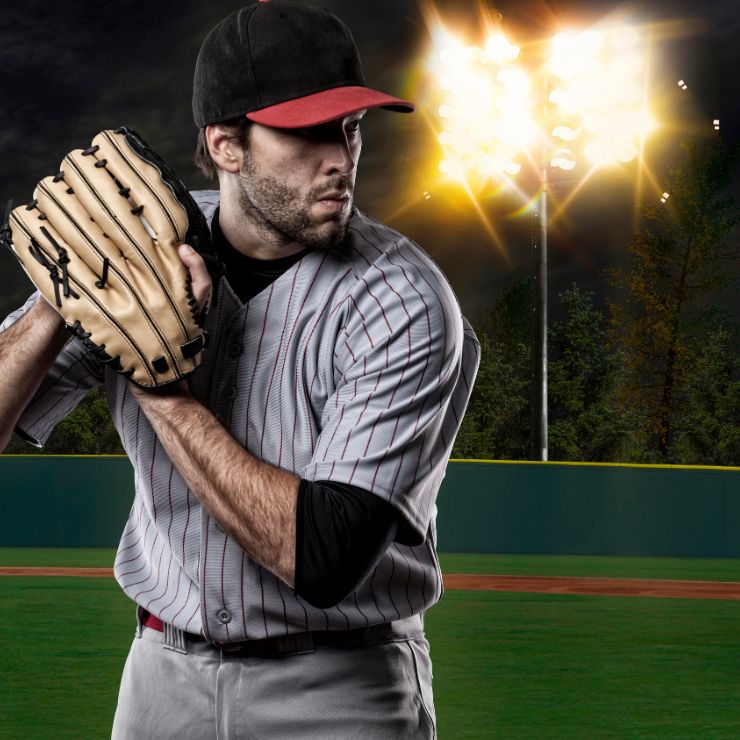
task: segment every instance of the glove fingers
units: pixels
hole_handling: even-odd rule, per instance
[[[132,208],[126,195],[122,195],[114,179],[104,167],[96,167],[96,162],[102,161],[91,154],[85,155],[82,150],[74,150],[65,157],[60,168],[64,173],[65,182],[72,187],[83,208],[90,214],[94,214],[97,224],[117,245],[126,258],[142,265],[142,269],[159,271],[161,268],[157,250],[148,250],[144,255],[136,245],[149,244],[152,238],[139,217],[131,212]]]
[[[131,189],[135,201],[131,207],[142,208],[141,217],[149,225],[156,236],[157,245],[162,251],[162,260],[177,259],[176,247],[184,241],[188,223],[186,211],[169,186],[164,183],[161,173],[153,164],[147,162],[131,149],[124,134],[106,130],[97,135],[93,140],[93,146],[99,147],[95,156],[106,160],[105,168],[125,188]]]
[[[109,263],[108,276],[119,278],[121,289],[131,294],[133,301],[142,295],[145,300],[141,308],[158,317],[166,317],[170,309],[164,291],[152,289],[152,282],[149,274],[140,269],[130,269],[139,259],[135,252],[131,258],[124,259],[116,243],[107,236],[90,216],[74,193],[69,193],[67,184],[60,178],[46,177],[39,183],[34,193],[40,211],[44,213],[48,222],[66,243],[73,244],[76,255],[95,273],[96,279],[102,278],[105,269],[104,260],[107,256]],[[178,274],[178,284],[185,285],[187,268],[177,256],[181,269],[171,271]]]
[[[13,241],[12,245],[15,255],[31,281],[41,292],[48,302],[59,310],[59,304],[62,299],[61,273],[55,260],[46,259],[45,252],[34,257],[35,248],[31,241],[34,233],[33,227],[38,220],[38,211],[28,211],[25,206],[13,210],[10,215],[9,223]],[[55,279],[51,279],[53,267]],[[42,264],[45,259],[48,264]]]
[[[38,210],[44,214],[48,222],[59,235],[67,242],[75,245],[75,251],[80,258],[99,278],[102,274],[104,256],[119,264],[125,264],[124,257],[116,243],[112,241],[90,217],[75,194],[62,178],[47,177],[38,183],[34,196],[38,204]]]
[[[34,284],[96,357],[141,386],[153,387],[176,381],[192,373],[199,364],[206,337],[201,328],[197,302],[193,294],[190,275],[176,251],[193,218],[198,225],[203,218],[184,187],[164,163],[135,132],[122,128],[119,133],[104,130],[87,150],[75,150],[64,159],[61,172],[38,183],[32,202],[11,212],[8,232],[1,238],[9,244]]]
[[[198,366],[199,357],[185,358],[173,349],[171,339],[164,335],[165,329],[157,322],[157,307],[144,305],[124,268],[111,263],[105,282],[78,256],[77,252],[47,220],[39,218],[40,210],[21,207],[11,212],[12,247],[29,277],[70,326],[77,325],[84,334],[91,316],[95,316],[95,350],[106,363],[112,361],[115,370],[131,372],[132,379],[144,386],[157,385],[174,380]],[[120,357],[136,363],[131,368],[121,366]],[[130,335],[125,327],[136,327],[136,337]]]
[[[162,244],[148,222],[135,212],[123,183],[108,168],[108,163],[94,146],[86,150],[76,150],[67,155],[62,164],[65,182],[71,185],[84,210],[95,215],[97,225],[120,249],[126,258],[132,281],[139,287],[148,304],[155,304],[159,310],[157,316],[165,334],[175,344],[192,341],[194,327],[190,320],[185,321],[173,293],[175,286],[184,293],[189,275],[176,250],[177,239],[174,230],[162,235]],[[104,161],[104,166],[96,166]]]
[[[156,382],[151,359],[158,354],[160,345],[151,325],[142,315],[142,311],[116,276],[109,277],[104,286],[106,294],[104,304],[98,297],[96,284],[98,277],[77,255],[71,247],[46,219],[40,219],[38,210],[21,207],[14,210],[10,217],[13,249],[27,274],[50,304],[55,307],[69,326],[79,326],[78,331],[84,332],[84,325],[92,313],[99,315],[101,320],[96,327],[97,352],[105,362],[121,356],[136,356],[140,365],[141,382],[151,384]],[[135,341],[120,329],[124,321],[135,322],[143,329]],[[149,332],[144,328],[149,324]]]
[[[78,300],[69,295],[70,289],[79,295],[75,280],[67,278],[69,288],[66,292],[63,283],[65,272],[70,273],[73,265],[75,278],[83,281],[90,286],[98,277],[69,249],[69,245],[46,219],[38,218],[43,214],[36,208],[19,207],[13,210],[10,217],[10,225],[12,233],[13,249],[30,278],[52,305],[60,309],[60,303],[72,303]]]
[[[188,276],[188,271],[179,256],[177,248],[184,240],[188,227],[187,213],[168,185],[164,183],[160,171],[132,150],[124,135],[107,129],[93,139],[92,146],[98,148],[94,156],[100,161],[105,160],[106,164],[101,170],[108,172],[114,182],[125,190],[130,191],[129,207],[141,213],[132,215],[141,222],[149,235],[153,255],[157,258],[156,263],[166,285],[185,286]]]

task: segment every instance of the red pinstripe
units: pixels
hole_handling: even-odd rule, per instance
[[[325,252],[322,257],[321,261],[316,270],[310,284],[292,327],[288,340],[287,346],[291,346],[295,331],[310,295],[312,294],[312,289],[319,275],[329,253]],[[282,461],[283,437],[283,429],[281,424],[280,429],[280,436],[278,458],[278,466],[280,466]],[[283,355],[283,362],[280,373],[280,378],[279,383],[282,385],[288,354],[286,351]],[[293,469],[295,466],[295,451],[293,447]],[[297,413],[294,417],[294,436],[295,434],[295,424],[297,417]],[[281,419],[282,417],[282,404],[281,406]],[[282,395],[281,397],[281,405],[282,403]]]
[[[354,591],[352,594],[354,601],[355,607],[359,613],[365,621],[366,626],[369,626],[369,621],[367,617],[362,610],[358,602],[357,597],[357,591]]]
[[[193,611],[190,617],[186,623],[185,626],[185,631],[188,631],[189,626],[192,621],[197,615],[200,609],[200,604],[196,604],[195,608]],[[192,581],[191,584],[192,586]]]
[[[172,476],[175,468],[170,464],[170,470],[168,482],[168,498],[170,514],[170,519],[167,531],[167,540],[169,552],[169,558],[165,586],[162,595],[156,598],[150,599],[145,608],[151,613],[150,608],[151,604],[160,599],[168,592],[169,586],[170,574],[173,555],[171,537],[171,531],[174,515],[172,501]]]
[[[260,442],[260,457],[264,458],[264,445],[265,431],[267,423],[267,415],[269,400],[278,363],[283,345],[286,329],[296,282],[300,269],[301,262],[299,260],[297,269],[295,269],[289,299],[286,307],[278,349],[275,353],[275,357],[264,401],[264,410],[262,424],[262,432]]]
[[[305,343],[306,347],[310,346],[313,336],[317,329],[328,306],[324,305],[314,321],[312,329]],[[308,409],[311,407],[311,402],[305,389],[305,384],[302,383],[298,374],[299,370],[299,363],[297,363],[294,372],[294,388],[302,387],[304,390],[304,398]],[[313,450],[315,446],[315,442],[312,425],[308,425],[310,436],[310,448]],[[295,441],[297,421],[297,414],[294,418],[292,442],[292,449],[295,450]],[[293,467],[295,467],[295,454],[293,454]],[[348,270],[343,277],[349,272]],[[334,313],[331,311],[330,316]]]
[[[254,365],[248,393],[247,402],[245,428],[245,446],[249,448],[248,440],[249,430],[249,412],[251,401],[254,382],[256,375],[261,353],[262,344],[264,337],[274,285],[274,282],[269,288],[267,305],[265,309],[261,333],[254,361]]]
[[[210,525],[210,516],[205,510],[201,508],[202,513],[205,517],[205,522],[204,526],[205,532],[205,540],[199,553],[198,564],[198,572],[200,579],[200,592],[203,609],[202,620],[205,635],[210,639],[210,634],[208,614],[208,606],[207,571],[208,545]],[[201,558],[202,560],[202,568],[201,565]]]
[[[174,622],[180,614],[185,608],[187,604],[190,597],[191,589],[192,591],[193,582],[189,580],[188,591],[186,595],[184,602],[182,606],[175,615],[173,615],[172,621]],[[179,581],[178,584],[179,587]],[[189,620],[188,623],[189,625]]]
[[[224,538],[221,565],[221,601],[222,605],[226,606],[226,599],[224,585],[224,570],[226,550],[229,538],[227,534],[224,534]],[[227,641],[230,640],[228,624],[224,624]]]
[[[248,635],[247,620],[245,609],[244,594],[244,569],[246,554],[242,551],[240,575],[240,594],[242,619],[244,630],[244,640],[249,639]]]
[[[151,524],[151,520],[148,520],[146,529],[145,529],[141,552],[135,557],[120,563],[119,566],[134,561],[139,560],[146,548],[146,538]],[[136,570],[118,574],[121,580],[126,576],[135,574],[139,572],[145,568],[146,562],[141,567]]]
[[[335,608],[336,608],[339,613],[344,617],[346,625],[346,628],[349,629],[350,625],[350,621],[346,614],[342,611],[340,604],[337,604]]]
[[[152,566],[154,554],[154,549],[159,536],[159,531],[157,527],[157,512],[155,491],[154,484],[154,469],[158,439],[155,434],[153,439],[152,452],[152,456],[150,464],[150,476],[149,474],[151,498],[153,511],[153,519],[155,531],[155,536],[151,544],[150,549],[149,557],[147,561],[149,565],[149,574],[142,580],[132,584],[127,584],[128,588],[148,581],[152,575],[153,570]],[[154,589],[148,589],[137,593],[132,599],[138,603],[138,598],[144,594],[149,593]],[[158,565],[157,574],[157,582],[154,588],[158,586],[161,574]],[[164,550],[163,546],[160,556],[160,566]]]
[[[392,568],[386,586],[389,599],[393,608],[396,612],[396,619],[400,619],[400,612],[397,607],[392,595],[391,589],[391,585],[395,571],[395,560],[393,556],[393,549],[391,546],[387,551],[391,564]]]
[[[374,582],[376,576],[378,571],[378,567],[376,566],[373,571],[370,581],[369,586],[371,595],[376,609],[379,615],[382,622],[387,621],[386,616],[380,608],[377,601],[375,593]]]
[[[408,560],[401,550],[399,546],[392,545],[401,556],[407,568],[407,576],[406,581],[404,587],[406,599],[409,606],[409,610],[413,613],[414,609],[410,599],[409,585],[411,574],[411,566]]]
[[[262,599],[262,609],[263,619],[265,631],[265,638],[269,637],[269,631],[267,623],[267,617],[265,609],[265,594],[263,586],[262,572],[263,570],[261,566],[258,567],[259,573],[259,580]]]

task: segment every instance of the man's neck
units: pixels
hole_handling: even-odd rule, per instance
[[[224,236],[233,248],[243,254],[256,259],[270,260],[289,256],[305,249],[304,245],[291,241],[253,221],[241,209],[238,204],[222,192],[218,215],[219,225]]]

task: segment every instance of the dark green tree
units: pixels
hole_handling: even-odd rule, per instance
[[[701,352],[701,339],[707,334],[712,307],[737,279],[740,262],[740,247],[733,231],[740,220],[738,208],[729,191],[735,162],[717,139],[710,142],[684,141],[682,159],[667,175],[665,187],[670,196],[666,204],[655,202],[642,205],[639,226],[630,243],[628,268],[612,272],[613,284],[623,289],[624,301],[610,305],[614,344],[624,353],[626,380],[622,387],[621,403],[641,414],[641,429],[634,432],[647,439],[651,452],[645,458],[657,462],[670,462],[678,424],[687,410],[686,384]]]
[[[628,409],[619,403],[618,392],[621,381],[622,358],[609,344],[606,317],[593,305],[593,292],[583,292],[574,284],[559,296],[562,309],[562,318],[554,323],[549,332],[548,392],[549,398],[549,458],[553,460],[592,461],[615,461],[633,441],[631,434],[634,420]]]
[[[697,464],[733,466],[740,464],[740,355],[736,352],[737,340],[725,327],[719,326],[708,334],[692,368],[688,371],[684,385],[683,414],[677,419],[670,457],[678,462]]]
[[[471,399],[452,453],[452,457],[486,459],[527,459],[529,455],[529,426],[530,400],[529,395],[531,343],[531,284],[527,281],[520,281],[506,287],[494,306],[474,328],[481,344],[481,362]]]

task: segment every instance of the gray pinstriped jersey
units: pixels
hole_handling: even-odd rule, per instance
[[[315,629],[348,629],[410,616],[434,604],[443,592],[436,550],[436,495],[470,394],[479,359],[479,346],[443,274],[423,250],[398,233],[355,210],[345,242],[333,251],[311,250],[263,291],[243,305],[223,279],[218,303],[207,319],[210,342],[200,370],[191,378],[192,392],[251,454],[309,480],[329,480],[357,485],[383,498],[401,511],[403,523],[396,540],[362,584],[334,608],[313,608],[282,581],[250,559],[202,508],[169,460],[123,378],[97,364],[75,338],[69,341],[20,419],[17,426],[42,446],[55,426],[93,387],[105,383],[111,414],[135,471],[135,499],[115,560],[115,577],[129,596],[161,620],[219,642],[255,639]],[[217,204],[218,192],[193,193],[210,221]],[[0,326],[4,330],[38,299],[37,292]]]

